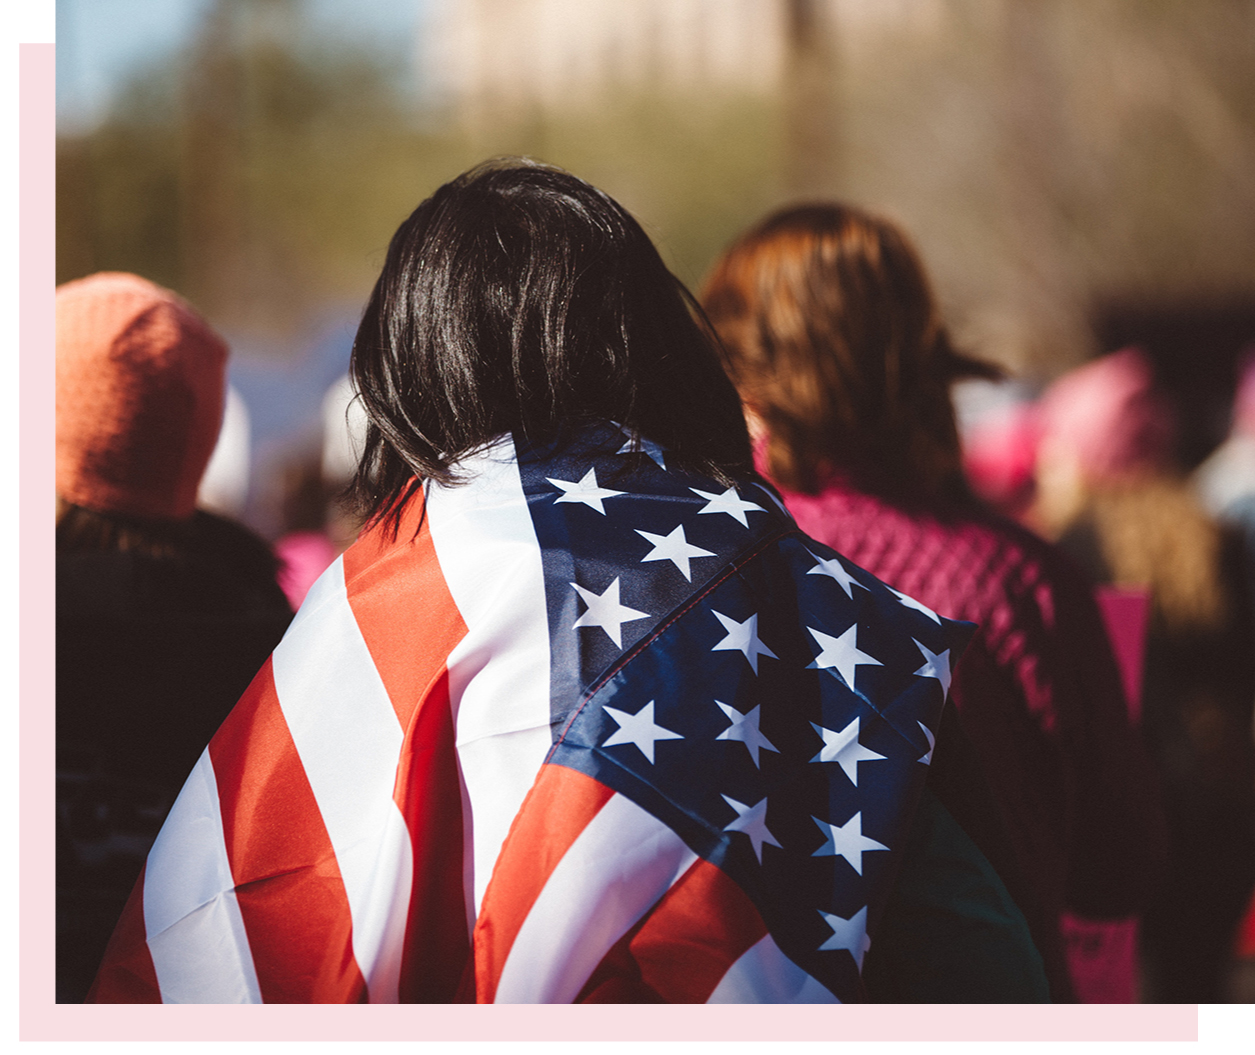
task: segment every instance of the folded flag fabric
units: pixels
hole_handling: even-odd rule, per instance
[[[767,485],[749,478],[730,488],[669,466],[668,452],[606,423],[549,448],[508,437],[461,463],[462,484],[415,489],[394,532],[375,523],[314,584],[289,631],[199,760],[160,834],[107,952],[90,999],[100,1002],[835,1002],[860,998],[860,974],[920,799],[953,666],[973,628],[941,618],[802,534]]]

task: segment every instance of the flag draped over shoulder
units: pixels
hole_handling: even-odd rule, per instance
[[[971,631],[896,593],[800,532],[769,489],[749,479],[733,489],[668,467],[666,452],[605,425],[554,452],[506,439],[461,464],[465,484],[428,487],[406,505],[397,535],[374,525],[315,584],[282,642],[201,757],[163,828],[111,943],[90,999],[100,1002],[816,1002],[858,999],[860,968],[896,873],[926,775],[953,663]]]

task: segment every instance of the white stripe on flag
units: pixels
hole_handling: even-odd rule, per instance
[[[473,479],[454,487],[429,486],[427,511],[431,533],[445,582],[468,630],[448,658],[449,682],[464,800],[464,874],[469,928],[473,924],[502,844],[551,746],[548,618],[541,556],[511,442],[507,439],[462,464]]]
[[[567,1003],[573,1001],[590,975],[614,944],[645,915],[697,858],[668,826],[622,795],[614,795],[587,825],[562,858],[529,911],[504,964],[494,1000],[498,1003]]]
[[[412,850],[405,822],[393,796],[404,733],[347,599],[341,557],[316,582],[272,658],[273,679],[279,703],[329,836],[350,905],[354,956],[366,979],[371,1003],[396,1003],[412,876]]]
[[[164,1003],[261,1003],[261,996],[248,941],[237,901],[223,834],[216,780],[207,749],[201,756],[175,802],[147,860],[143,896],[144,930]]]
[[[743,954],[728,970],[708,999],[707,1003],[839,1003],[835,995],[786,956],[768,934]]]

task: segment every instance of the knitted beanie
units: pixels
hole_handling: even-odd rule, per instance
[[[56,290],[56,491],[65,500],[92,510],[149,518],[183,520],[194,513],[198,484],[217,440],[223,412],[226,343],[199,314],[175,294],[133,274],[104,272],[62,285]]]
[[[1176,435],[1176,421],[1173,406],[1156,388],[1151,365],[1142,350],[1127,348],[1094,360],[1064,375],[1049,387],[1038,404],[1043,442],[1062,443],[1073,451],[1084,479],[1092,483],[1112,483],[1146,471],[1162,470],[1169,464]]]

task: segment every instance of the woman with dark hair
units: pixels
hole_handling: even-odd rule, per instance
[[[369,521],[355,544],[314,584],[289,632],[209,746],[161,835],[95,984],[97,1001],[524,1002],[834,1001],[865,996],[860,968],[895,886],[929,870],[931,839],[948,818],[924,783],[941,729],[949,669],[970,628],[923,613],[800,532],[754,475],[740,403],[690,300],[635,221],[604,193],[555,168],[516,162],[484,165],[442,187],[398,229],[354,343],[352,372],[370,423],[352,492]],[[1004,999],[1031,999],[1041,971],[1019,912],[995,882],[962,885],[981,898],[982,934],[1029,951],[983,991]]]
[[[1090,587],[1060,553],[1023,529],[984,510],[964,486],[950,385],[959,378],[997,374],[952,348],[918,255],[904,234],[891,223],[849,206],[817,203],[778,211],[745,234],[718,261],[703,287],[702,302],[722,340],[757,441],[758,464],[778,487],[800,527],[883,580],[945,616],[980,624],[951,685],[953,698],[1002,810],[1035,911],[1030,919],[1057,1001],[1073,998],[1058,921],[1065,908],[1099,920],[1127,916],[1145,905],[1163,857],[1163,822],[1148,760],[1128,719],[1119,676]]]
[[[445,185],[418,208],[394,236],[384,269],[364,313],[354,346],[352,374],[369,417],[365,449],[353,492],[367,515],[390,508],[422,478],[452,484],[457,460],[510,432],[542,442],[572,437],[586,425],[616,421],[637,445],[642,435],[671,453],[671,463],[726,483],[751,471],[751,457],[740,407],[711,342],[689,309],[691,295],[664,265],[644,231],[617,203],[587,184],[544,166],[487,166]]]

